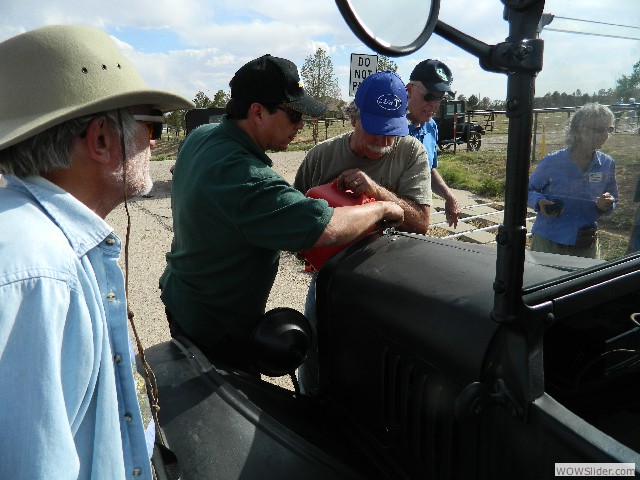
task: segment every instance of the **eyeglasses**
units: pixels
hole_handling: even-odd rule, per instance
[[[157,110],[152,110],[150,114],[144,115],[133,115],[134,120],[144,122],[148,128],[150,140],[160,140],[164,125],[164,117],[161,111]]]
[[[615,128],[612,126],[608,126],[610,127],[588,127],[590,130],[596,133],[607,133],[609,134],[614,133]]]
[[[445,95],[437,95],[433,93],[429,92],[426,92],[418,87],[415,83],[411,83],[419,92],[423,94],[423,98],[425,102],[437,102],[439,103],[446,100]]]
[[[303,114],[303,113],[289,107],[281,106],[277,106],[276,108],[286,113],[289,119],[292,124],[296,124],[300,122],[302,120]]]

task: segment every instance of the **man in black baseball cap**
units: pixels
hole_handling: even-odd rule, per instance
[[[425,88],[432,92],[443,92],[449,96],[452,96],[451,84],[453,79],[451,71],[446,65],[438,60],[433,60],[429,59],[419,63],[410,74],[410,82],[421,82]]]
[[[165,272],[161,278],[162,297],[173,336],[186,333],[215,364],[256,375],[257,371],[250,361],[249,348],[252,333],[262,314],[278,269],[280,251],[306,251],[313,247],[340,245],[350,242],[382,219],[395,225],[403,220],[403,209],[392,202],[379,201],[360,206],[332,208],[325,201],[306,197],[271,169],[272,161],[265,151],[284,151],[304,124],[303,115],[320,116],[327,108],[304,91],[294,64],[286,59],[265,55],[247,63],[238,70],[230,82],[231,97],[220,125],[202,125],[189,134],[180,151],[173,175],[172,202],[174,237]]]
[[[240,68],[230,82],[231,92],[231,98],[241,99],[245,101],[258,102],[268,105],[284,103],[289,107],[301,113],[314,117],[318,117],[324,114],[326,110],[326,106],[314,98],[307,95],[300,80],[296,66],[291,61],[267,54],[249,62]]]
[[[438,161],[437,155],[438,149],[438,133],[437,126],[433,118],[444,98],[453,96],[451,85],[453,78],[451,71],[444,63],[438,60],[428,59],[417,64],[410,76],[410,82],[406,85],[408,97],[407,117],[410,123],[409,128],[409,135],[414,136],[422,142],[426,150],[431,172],[431,181],[432,191],[445,200],[445,214],[449,226],[457,227],[458,217],[461,212],[457,199],[437,171]]]

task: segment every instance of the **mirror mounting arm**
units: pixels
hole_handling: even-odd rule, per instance
[[[518,41],[509,41],[494,45],[488,45],[458,30],[439,19],[433,32],[478,58],[481,68],[487,71],[502,73],[526,73],[534,75],[541,71],[543,54],[543,41],[539,39],[526,39]]]
[[[478,58],[484,58],[490,56],[491,50],[491,46],[481,41],[462,32],[440,20],[438,20],[433,31],[446,40],[471,54]]]
[[[525,39],[525,40],[514,42],[504,42],[492,47],[489,57],[480,58],[480,65],[484,70],[501,73],[523,73],[535,75],[542,70],[543,46],[543,41],[540,39]]]

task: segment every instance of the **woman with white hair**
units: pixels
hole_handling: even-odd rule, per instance
[[[600,216],[612,212],[618,200],[618,188],[615,176],[615,163],[612,157],[598,150],[602,147],[613,131],[614,115],[608,107],[592,102],[579,108],[572,117],[566,131],[566,148],[552,153],[543,158],[529,179],[528,205],[538,213],[532,229],[531,250],[592,258],[600,258],[597,234],[597,222]]]

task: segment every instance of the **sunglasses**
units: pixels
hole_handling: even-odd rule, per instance
[[[437,95],[433,93],[429,92],[426,92],[421,89],[415,84],[411,83],[419,92],[423,94],[423,98],[425,102],[437,102],[439,103],[446,100],[445,95]]]
[[[276,108],[286,113],[288,117],[288,118],[292,124],[296,124],[300,122],[302,120],[303,114],[303,113],[289,107],[279,106],[276,107]]]
[[[614,132],[614,130],[615,130],[613,126],[608,126],[610,127],[589,127],[590,130],[597,133],[606,133],[610,134]]]
[[[161,111],[157,110],[152,110],[150,114],[144,115],[133,115],[133,118],[137,121],[144,122],[148,128],[150,140],[160,140],[164,125],[164,117]]]

